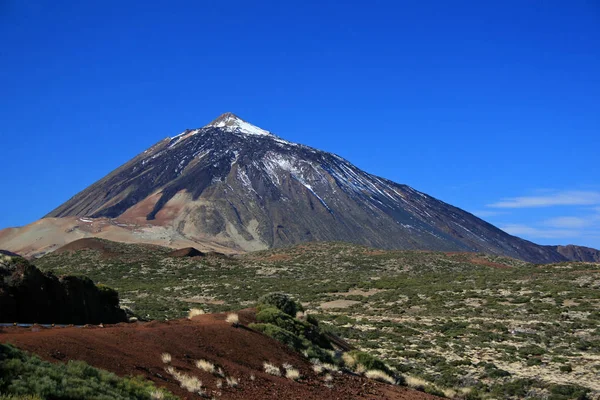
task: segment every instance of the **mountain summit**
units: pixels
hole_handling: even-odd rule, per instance
[[[183,247],[202,245],[246,251],[278,247],[309,241],[342,241],[384,248],[482,252],[508,256],[539,263],[578,259],[579,251],[559,252],[553,247],[541,246],[510,235],[468,213],[409,187],[366,173],[337,155],[287,141],[247,122],[231,113],[225,113],[201,129],[187,130],[176,136],[164,139],[78,194],[51,212],[31,230],[54,229],[73,238],[99,236],[124,241],[150,242]],[[25,237],[37,240],[30,231],[4,233],[5,238]],[[39,235],[37,247],[51,236]],[[46,251],[61,244],[48,242]],[[21,250],[13,243],[9,250]],[[0,247],[3,235],[0,231]]]
[[[205,128],[209,127],[220,128],[230,131],[254,135],[272,135],[271,133],[262,129],[243,120],[231,112],[228,112],[223,114],[209,124],[205,126]]]

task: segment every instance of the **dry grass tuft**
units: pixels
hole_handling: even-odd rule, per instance
[[[292,368],[288,368],[290,369],[286,369],[286,375],[285,373],[286,378],[290,379],[295,381],[296,380],[300,379],[300,374],[299,370]]]
[[[170,374],[179,382],[180,386],[186,390],[191,393],[196,393],[202,396],[206,394],[202,388],[202,382],[196,377],[187,375],[187,374],[177,371],[174,367],[170,366],[165,369]]]
[[[223,387],[223,381],[220,379],[219,378],[216,382],[216,386],[219,390],[220,389]]]
[[[355,357],[354,357],[350,354],[346,352],[342,355],[342,359],[344,363],[347,367],[352,368],[356,365],[357,361]]]
[[[275,365],[268,362],[264,362],[263,364],[264,370],[267,373],[276,376],[281,376],[281,372],[279,368]]]
[[[285,369],[286,373],[285,374],[286,378],[293,380],[297,380],[300,378],[300,374],[299,370],[295,369],[292,365],[288,363],[285,363],[281,366]]]
[[[337,365],[326,363],[324,363],[323,366],[324,369],[331,372],[337,372],[339,371],[339,367]]]
[[[197,377],[191,376],[184,374],[182,374],[178,380],[181,386],[182,387],[192,393],[197,393],[203,396],[204,392],[202,389],[202,383]]]
[[[422,379],[409,375],[405,377],[405,378],[407,386],[412,387],[410,388],[415,388],[427,386],[430,383]]]
[[[194,309],[190,309],[187,319],[191,319],[196,316],[200,315],[204,315],[206,313],[202,310],[197,308],[192,308]]]
[[[161,354],[161,358],[162,362],[167,364],[171,363],[172,359],[172,358],[170,354],[165,352]]]
[[[239,324],[239,318],[238,314],[234,313],[230,313],[232,314],[228,314],[226,318],[226,322],[230,324],[235,327],[237,327]]]
[[[233,377],[227,377],[226,380],[228,386],[231,387],[235,388],[236,387],[240,384],[239,383],[238,379],[237,379]]]
[[[214,364],[207,360],[202,359],[197,361],[196,360],[196,365],[199,369],[212,374],[216,372],[216,368]]]
[[[150,392],[150,396],[152,400],[160,400],[164,399],[164,392],[160,390],[156,389],[158,390],[152,390],[154,391]]]
[[[333,364],[326,363],[322,363],[320,360],[316,359],[312,359],[309,361],[313,364],[312,368],[315,373],[320,374],[327,371],[332,372],[337,372],[339,371],[339,367]]]
[[[441,390],[444,394],[446,398],[450,398],[451,399],[456,397],[458,392],[457,391],[452,389],[447,389],[442,389]]]
[[[365,377],[387,383],[392,384],[392,385],[396,383],[396,380],[385,372],[378,370],[369,370],[364,373]]]

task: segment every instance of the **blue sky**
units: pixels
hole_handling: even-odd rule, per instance
[[[510,232],[542,244],[574,243],[600,248],[600,72],[600,3],[594,0],[556,1],[351,1],[255,2],[241,1],[80,1],[0,0],[0,118],[2,195],[0,199],[0,228],[30,223],[159,140],[205,124],[227,110],[286,139],[340,154],[365,170],[415,188],[471,212]]]

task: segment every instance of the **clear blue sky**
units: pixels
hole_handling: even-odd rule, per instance
[[[365,170],[415,188],[478,215],[512,233],[543,244],[575,243],[600,248],[600,4],[597,0],[551,1],[299,1],[108,1],[0,0],[0,168],[2,184],[0,228],[30,223],[162,138],[205,124],[227,110],[286,139],[340,154]]]

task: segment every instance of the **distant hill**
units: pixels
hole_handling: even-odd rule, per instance
[[[20,255],[16,253],[6,250],[4,250],[0,249],[0,255],[4,255],[12,257],[20,257]]]
[[[579,260],[589,262],[600,262],[600,250],[595,249],[587,247],[571,245],[565,246],[553,246],[556,252],[560,254],[564,257],[570,260]]]

